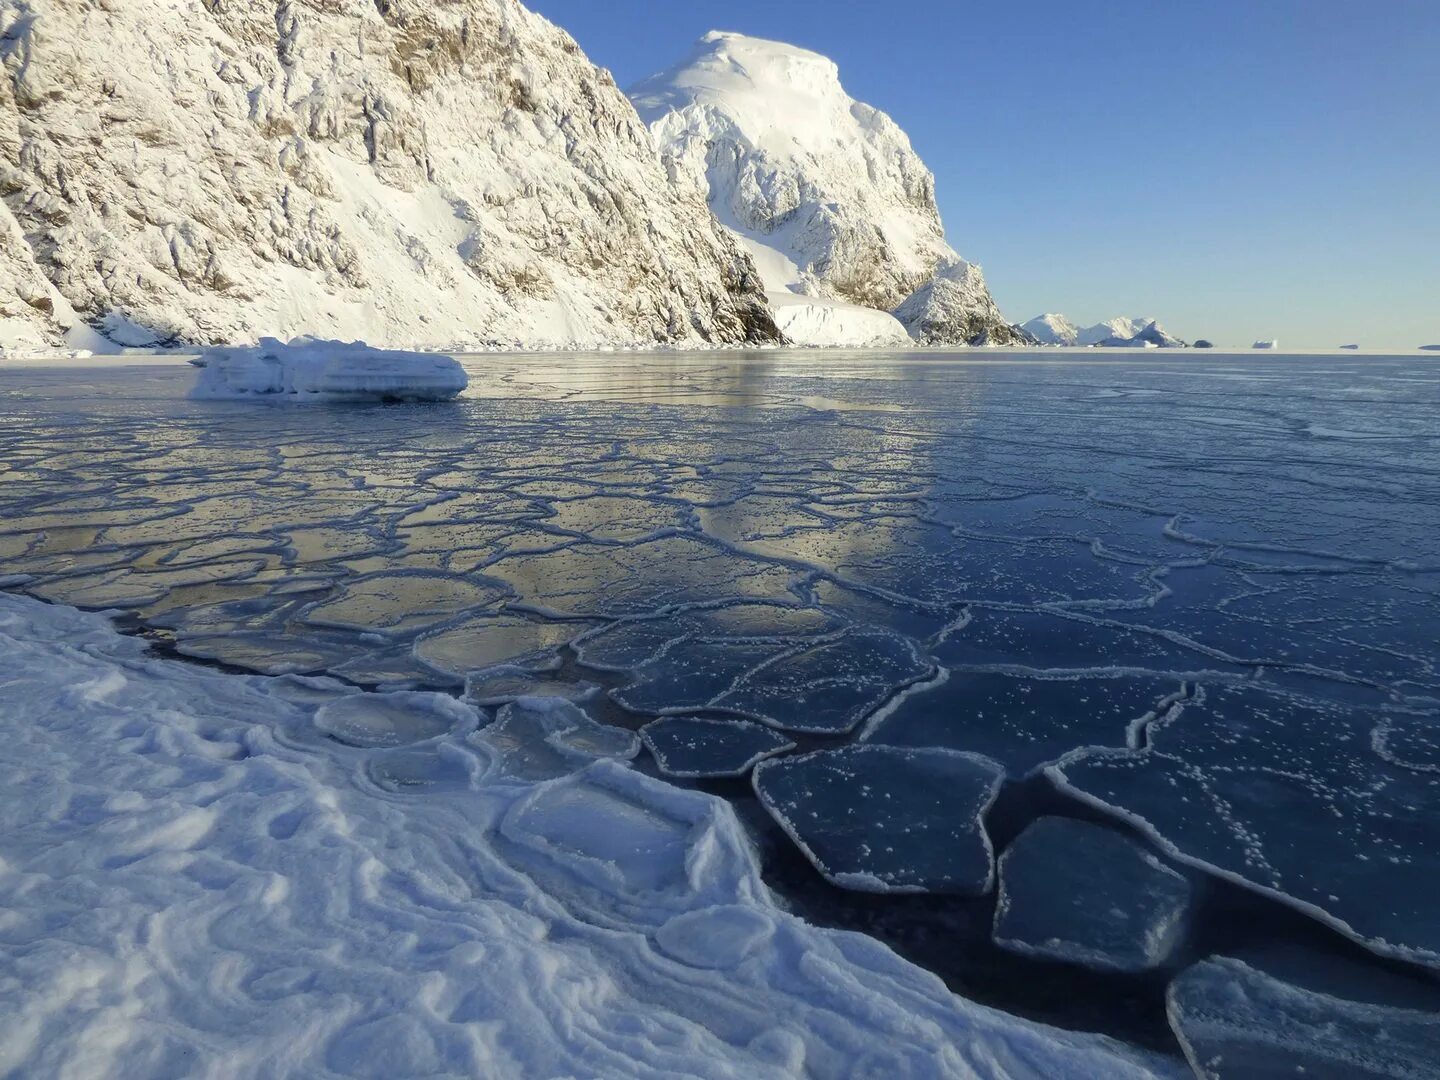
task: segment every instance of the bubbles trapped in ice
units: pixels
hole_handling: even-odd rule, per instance
[[[1143,751],[1087,750],[1069,756],[1049,770],[1062,787],[1143,829],[1186,861],[1214,870],[1324,919],[1351,937],[1384,954],[1440,966],[1440,924],[1434,917],[1434,898],[1440,880],[1440,776],[1388,760],[1371,745],[1378,715],[1370,708],[1305,699],[1257,686],[1207,686],[1173,718],[1150,727],[1150,749]]]
[[[1433,1013],[1346,1000],[1287,983],[1232,958],[1206,960],[1186,970],[1171,983],[1167,996],[1170,1021],[1196,1074],[1206,1080],[1242,1080],[1264,1076],[1303,1076],[1311,1080],[1416,1080],[1435,1076],[1440,1057],[1440,1026]]]
[[[977,895],[988,892],[993,882],[993,850],[982,819],[998,793],[1004,773],[999,765],[982,756],[943,749],[915,749],[862,745],[763,762],[754,769],[753,784],[762,804],[828,880],[842,887],[868,892],[949,892]]]
[[[1128,737],[1181,691],[1181,682],[1164,676],[1127,676],[1103,671],[1092,676],[1041,678],[1028,675],[977,671],[952,671],[940,685],[908,695],[875,726],[866,729],[864,740],[894,746],[941,746],[984,754],[1003,764],[1011,775],[1022,776],[1080,746],[1126,746]]]
[[[1412,769],[1440,773],[1440,713],[1396,713],[1383,718],[1372,732],[1372,745],[1376,753],[1386,761]]]
[[[639,733],[661,772],[668,776],[690,778],[742,776],[760,761],[795,748],[793,742],[769,728],[756,723],[736,719],[678,716],[659,719],[644,726]]]
[[[1066,818],[1042,817],[1030,824],[1003,853],[999,861],[999,890],[993,936],[1001,947],[1029,956],[1078,964],[1106,971],[1137,972],[1161,966],[1168,960],[1183,932],[1191,898],[1190,882],[1133,841],[1106,827]]]

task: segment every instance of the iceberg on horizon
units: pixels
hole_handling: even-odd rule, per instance
[[[262,338],[257,346],[208,348],[193,362],[202,372],[189,397],[196,400],[355,401],[446,401],[458,396],[468,385],[468,378],[460,364],[449,356],[373,348],[362,342],[344,342],[300,337],[287,344],[273,338]]]

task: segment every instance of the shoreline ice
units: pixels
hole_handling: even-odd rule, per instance
[[[774,905],[734,811],[720,798],[678,789],[606,760],[548,782],[525,782],[504,771],[502,754],[465,723],[395,751],[337,744],[314,722],[318,709],[362,692],[326,679],[232,675],[151,655],[142,641],[119,635],[101,616],[0,593],[0,685],[7,687],[0,766],[0,938],[16,961],[0,991],[0,1071],[35,1076],[199,1074],[384,1076],[424,1074],[754,1077],[839,1074],[1000,1077],[1181,1076],[1183,1065],[1100,1037],[1061,1032],[968,1002],[868,937],[812,927]],[[377,786],[378,772],[404,781]]]

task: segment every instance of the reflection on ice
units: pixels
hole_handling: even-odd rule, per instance
[[[599,693],[601,687],[589,682],[579,682],[535,673],[522,668],[501,666],[487,669],[466,679],[465,697],[467,701],[479,706],[496,706],[510,703],[524,697],[559,698],[578,703],[589,700]]]

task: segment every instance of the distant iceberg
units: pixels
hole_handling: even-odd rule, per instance
[[[1024,324],[1020,329],[1044,345],[1140,348],[1148,347],[1185,348],[1187,343],[1166,332],[1156,319],[1148,317],[1137,318],[1121,316],[1087,327],[1079,328],[1063,315],[1049,313],[1037,317]]]
[[[468,386],[468,378],[458,362],[444,355],[374,349],[364,343],[298,338],[287,344],[272,338],[262,338],[257,347],[216,347],[205,350],[193,363],[202,370],[190,397],[201,400],[225,400],[262,398],[278,401],[443,401],[456,397]]]

